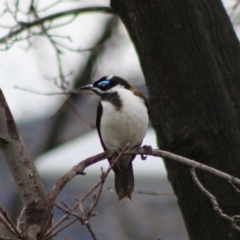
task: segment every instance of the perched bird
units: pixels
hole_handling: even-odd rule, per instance
[[[79,89],[84,90],[89,90],[95,93],[101,98],[97,108],[97,113],[96,124],[101,143],[104,150],[110,150],[110,149],[120,152],[128,143],[130,148],[140,146],[144,137],[145,137],[149,122],[148,107],[147,101],[143,94],[138,90],[132,87],[128,82],[121,78],[116,76],[105,76],[95,82],[91,85],[84,86]],[[112,168],[115,174],[115,189],[120,201],[125,198],[131,199],[131,194],[134,187],[134,179],[132,162],[136,155],[123,155]],[[108,159],[111,164],[115,159]]]

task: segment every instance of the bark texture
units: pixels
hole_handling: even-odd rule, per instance
[[[196,160],[240,178],[240,116],[239,112],[240,100],[240,56],[239,43],[220,0],[206,0],[202,1],[178,0],[167,1],[161,0],[150,1],[142,0],[112,0],[111,5],[114,11],[119,15],[126,27],[136,48],[148,88],[152,123],[156,131],[160,148],[164,150]],[[240,239],[240,233],[233,229],[230,224],[217,215],[209,201],[196,186],[191,178],[188,168],[179,164],[166,161],[166,165],[169,179],[178,198],[179,203],[190,239],[198,240],[213,240]],[[206,173],[198,172],[201,182],[211,193],[215,195],[223,211],[230,215],[236,215],[240,213],[240,195],[226,182]]]
[[[47,224],[50,220],[52,205],[48,199],[46,194],[42,183],[34,165],[27,151],[24,143],[19,133],[11,113],[1,89],[0,90],[0,148],[1,148],[16,185],[19,191],[20,196],[23,204],[24,210],[25,221],[24,228],[25,228],[24,233],[26,240],[32,240],[37,239],[38,235],[43,231]]]

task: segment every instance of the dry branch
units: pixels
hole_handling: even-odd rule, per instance
[[[41,198],[45,197],[45,193],[43,185],[38,176],[36,169],[31,160],[24,143],[19,133],[9,108],[7,104],[3,94],[0,89],[0,146],[2,150],[8,165],[19,191],[23,204],[26,206],[33,202],[37,202]]]
[[[49,194],[49,197],[53,202],[59,194],[67,183],[71,181],[76,175],[85,175],[84,170],[86,168],[94,164],[111,156],[111,154],[107,152],[104,152],[88,158],[87,159],[82,161],[71,169],[70,171],[57,181],[56,185],[53,188]]]
[[[134,148],[126,150],[123,154],[126,155],[132,154],[145,155],[153,156],[157,157],[161,157],[168,160],[172,160],[178,162],[187,166],[193,168],[199,169],[236,184],[240,186],[240,179],[223,172],[212,167],[206,165],[184,157],[179,156],[175,154],[157,149],[153,149],[145,146],[141,148]],[[49,194],[50,198],[53,202],[60,193],[66,184],[72,180],[76,175],[84,175],[84,169],[92,165],[93,164],[103,160],[110,157],[116,157],[117,152],[111,151],[107,151],[88,158],[82,161],[75,166],[66,174],[61,178],[58,181]]]
[[[90,7],[80,8],[76,8],[69,10],[64,11],[49,15],[45,17],[40,18],[31,22],[18,22],[17,26],[12,27],[12,28],[8,34],[0,39],[0,44],[3,43],[4,43],[13,37],[17,36],[19,34],[24,31],[29,29],[35,26],[40,25],[48,21],[52,21],[58,18],[64,17],[72,15],[74,16],[84,13],[94,12],[111,13],[113,12],[111,8],[109,7],[102,7],[98,6],[100,7]]]
[[[173,192],[168,192],[152,191],[136,190],[134,190],[133,193],[136,194],[148,195],[161,196],[175,196]],[[108,190],[111,192],[115,192],[115,189],[112,187],[108,187]]]
[[[17,228],[8,215],[8,214],[0,205],[0,221],[12,234],[19,239],[23,238],[22,234],[18,228],[17,230]]]
[[[25,225],[26,239],[32,239],[29,234],[33,235],[33,225],[36,237],[44,227],[51,212],[51,207],[44,189],[43,185],[41,181],[34,165],[31,160],[23,141],[20,135],[11,113],[1,89],[0,90],[0,147],[4,155],[6,161],[13,177],[19,192],[23,205],[25,209],[25,218],[26,216]]]
[[[63,207],[57,204],[54,205],[66,214],[53,226],[51,231],[46,232],[45,236],[43,236],[43,240],[47,240],[49,236],[54,236],[65,228],[65,226],[69,226],[69,223],[68,223],[63,227],[59,229],[53,233],[53,229],[56,229],[63,221],[67,219],[69,215],[73,216],[74,217],[81,222],[82,225],[86,225],[87,228],[93,240],[97,239],[95,234],[90,224],[90,218],[96,216],[96,213],[93,213],[93,211],[97,205],[101,195],[103,186],[107,177],[113,166],[115,164],[128,148],[129,143],[128,145],[127,143],[126,145],[122,150],[116,157],[115,159],[109,167],[105,173],[102,168],[102,173],[100,179],[87,193],[83,196],[81,200],[75,199],[77,200],[77,204],[72,208],[69,207],[66,203],[62,202]],[[83,208],[82,204],[90,195],[90,194],[94,192],[97,188],[99,188],[97,194],[94,195],[92,202],[90,207]],[[80,214],[76,213],[75,211],[79,206],[80,212]],[[85,161],[81,162],[82,163],[86,163],[86,159]],[[70,222],[72,224],[75,222]],[[82,171],[79,173],[83,173]],[[93,164],[93,162],[90,163]]]
[[[197,176],[194,168],[190,168],[190,171],[192,178],[198,187],[204,194],[206,196],[211,200],[213,207],[213,209],[217,212],[219,216],[227,220],[231,223],[233,228],[240,232],[240,227],[238,224],[240,217],[239,215],[231,216],[229,216],[223,212],[219,205],[217,201],[217,198],[213,195],[204,187],[200,181]]]

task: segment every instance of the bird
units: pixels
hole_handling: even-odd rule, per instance
[[[92,84],[80,87],[80,91],[90,91],[101,97],[97,107],[96,125],[101,144],[104,150],[104,151],[111,150],[119,152],[128,144],[128,148],[136,147],[140,147],[146,134],[149,122],[149,108],[147,100],[143,93],[130,85],[127,81],[120,77],[111,75],[109,75],[101,78]],[[134,188],[134,178],[132,162],[136,155],[124,155],[111,167],[115,175],[115,190],[120,201],[125,198],[131,200],[131,195]],[[113,164],[114,158],[108,158],[110,165]]]

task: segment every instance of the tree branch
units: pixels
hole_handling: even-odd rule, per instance
[[[43,185],[37,173],[35,166],[33,165],[24,143],[20,135],[4,96],[0,89],[0,146],[2,150],[8,165],[19,191],[24,206],[26,206],[33,202],[37,202],[40,199],[46,196]]]
[[[83,13],[92,12],[112,13],[113,13],[113,10],[109,7],[87,7],[83,8],[77,8],[60,12],[46,16],[47,17],[40,18],[31,22],[18,22],[18,25],[11,28],[10,32],[5,36],[1,38],[0,39],[0,44],[5,42],[14,36],[21,33],[22,32],[27,29],[29,29],[40,24],[40,25],[48,21],[50,21],[54,20],[58,18],[65,17],[71,15],[78,15]]]
[[[65,226],[69,226],[69,222],[63,227],[54,232],[52,231],[55,229],[64,221],[68,218],[69,215],[71,215],[81,222],[81,224],[86,225],[87,228],[89,232],[94,240],[96,239],[96,236],[91,227],[90,222],[90,218],[96,216],[96,213],[93,213],[94,208],[96,207],[100,198],[102,191],[103,186],[108,175],[114,165],[128,148],[129,144],[126,144],[125,146],[119,154],[108,168],[106,172],[105,172],[101,168],[102,173],[99,181],[81,198],[81,200],[75,199],[77,200],[77,204],[72,208],[69,207],[66,203],[62,202],[63,207],[57,204],[53,204],[65,213],[66,213],[48,232],[47,231],[43,237],[43,240],[47,240],[50,236],[54,236],[65,228]],[[94,194],[92,203],[91,203],[90,207],[83,208],[82,204],[98,187],[98,190],[97,194]],[[79,208],[80,212],[79,214],[74,211],[78,208]],[[83,164],[87,162],[83,161]],[[70,222],[71,225],[74,222]]]
[[[126,150],[123,154],[126,155],[135,154],[142,155],[146,155],[158,157],[161,157],[168,160],[172,160],[179,163],[186,165],[189,167],[199,169],[209,173],[238,185],[240,185],[240,179],[223,172],[216,169],[190,159],[179,156],[175,154],[157,149],[153,149],[147,146],[140,148],[134,148]],[[58,180],[56,184],[50,192],[49,197],[53,202],[60,193],[66,184],[72,180],[75,176],[80,174],[85,175],[84,170],[91,165],[110,157],[116,157],[117,153],[113,151],[107,151],[88,158],[82,161],[75,166],[66,174]]]
[[[11,113],[1,89],[0,90],[0,147],[5,157],[7,163],[15,182],[17,187],[23,204],[25,209],[26,222],[25,220],[26,239],[30,239],[27,231],[31,229],[31,236],[33,233],[33,226],[39,226],[34,228],[36,237],[39,232],[45,224],[46,220],[51,212],[51,208],[46,194],[42,183],[34,165],[33,164],[18,130]]]
[[[0,206],[0,222],[5,225],[6,229],[7,227],[11,233],[19,239],[22,239],[23,238],[22,234],[19,229],[17,229],[15,225],[10,218],[5,210]]]
[[[134,190],[133,193],[136,194],[148,195],[161,196],[174,196],[176,195],[172,192],[166,192],[150,191],[138,190]],[[112,187],[108,187],[108,190],[111,192],[115,192],[115,189]]]
[[[217,198],[208,191],[202,184],[199,180],[197,176],[194,168],[190,168],[190,171],[192,178],[198,187],[204,194],[206,196],[211,200],[213,207],[213,209],[217,212],[220,217],[222,217],[227,220],[231,223],[233,228],[240,232],[240,227],[236,224],[239,222],[240,216],[238,215],[233,216],[231,217],[224,213],[220,207],[217,201]]]

